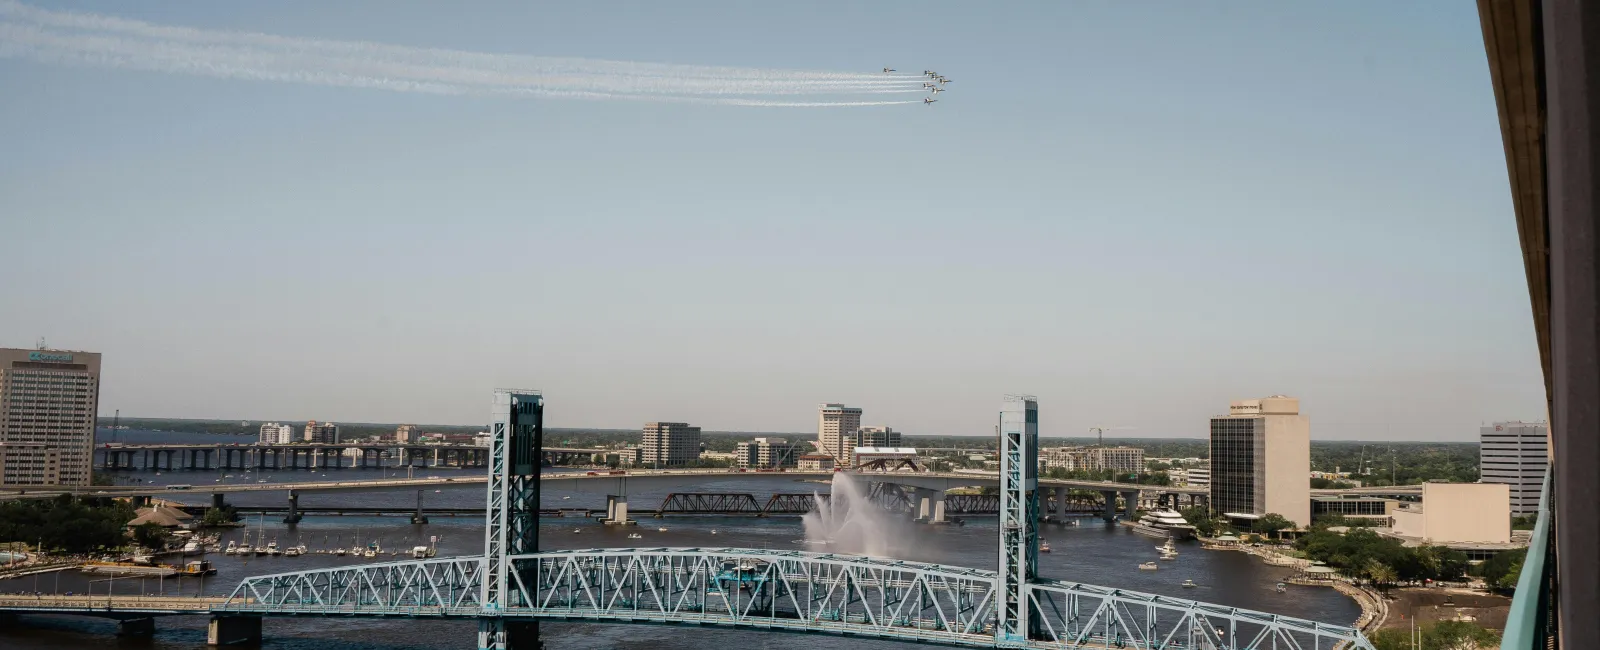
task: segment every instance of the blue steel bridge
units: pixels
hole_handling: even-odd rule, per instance
[[[292,616],[478,620],[477,648],[503,650],[538,647],[539,620],[717,626],[778,632],[841,635],[979,648],[1124,648],[1140,650],[1302,650],[1373,649],[1356,628],[1188,600],[1037,576],[1040,502],[1036,473],[1037,407],[1034,397],[1007,396],[1000,411],[1001,486],[997,568],[981,569],[840,554],[733,548],[618,548],[540,551],[537,538],[543,399],[537,391],[495,391],[483,555],[380,563],[247,577],[228,596],[185,611],[146,609],[142,616],[203,611],[212,616],[209,638],[213,644],[259,641],[263,617]],[[77,613],[136,619],[102,599]],[[29,610],[28,604],[0,601],[0,610]],[[50,611],[73,611],[56,603]]]

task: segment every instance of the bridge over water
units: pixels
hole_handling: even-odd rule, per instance
[[[1036,476],[1037,406],[1032,397],[1007,397],[1000,411],[998,566],[992,570],[839,554],[733,548],[649,548],[540,551],[537,537],[543,398],[534,391],[495,391],[483,555],[403,561],[274,574],[244,579],[225,599],[182,602],[121,597],[94,599],[0,599],[0,612],[74,613],[123,619],[141,627],[158,616],[201,612],[211,615],[210,642],[259,641],[263,618],[286,616],[477,620],[479,650],[536,647],[539,620],[708,625],[770,631],[859,636],[981,648],[1099,648],[1236,650],[1373,648],[1353,627],[1037,576],[1041,485]]]

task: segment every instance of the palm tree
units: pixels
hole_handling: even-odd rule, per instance
[[[1396,580],[1396,575],[1395,570],[1377,559],[1369,559],[1365,567],[1365,571],[1369,579],[1381,589],[1385,589]]]

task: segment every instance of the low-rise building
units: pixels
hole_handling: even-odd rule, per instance
[[[805,471],[829,471],[833,470],[835,466],[832,457],[826,454],[810,453],[799,457],[797,461],[797,469]]]
[[[803,446],[782,439],[761,437],[748,442],[739,442],[733,457],[736,466],[740,468],[779,468],[796,467],[798,459],[804,452]]]
[[[917,461],[918,455],[916,448],[898,447],[856,447],[853,451],[853,457],[856,462],[855,466],[867,469],[893,470],[900,469],[918,469]]]
[[[1510,524],[1511,510],[1510,486],[1500,483],[1423,483],[1421,503],[1403,503],[1390,511],[1393,521],[1392,535],[1412,541],[1450,546],[1462,544],[1509,544],[1512,540]]]

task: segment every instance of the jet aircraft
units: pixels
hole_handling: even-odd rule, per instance
[[[929,104],[934,103],[939,100],[937,100],[932,98],[925,98],[924,101],[925,104]]]
[[[889,73],[896,72],[896,69],[886,67],[882,69],[884,73]]]

